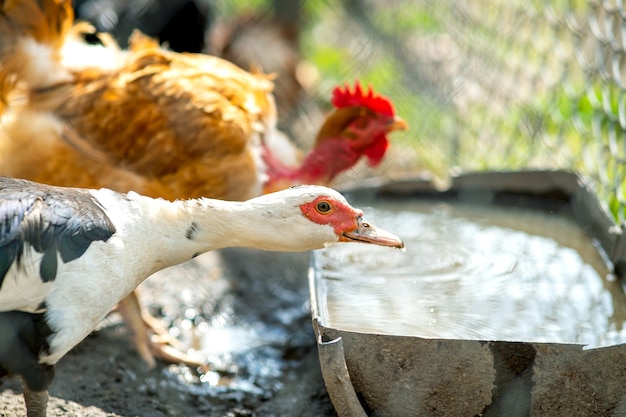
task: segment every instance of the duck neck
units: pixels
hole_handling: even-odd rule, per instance
[[[143,226],[138,231],[138,237],[145,243],[147,239],[152,248],[150,252],[155,256],[149,273],[187,261],[203,253],[216,249],[233,246],[242,246],[243,242],[237,230],[246,230],[242,223],[247,223],[249,218],[241,203],[206,199],[183,200],[179,201],[151,200],[142,210],[142,216],[150,221],[142,222]]]
[[[150,254],[154,257],[148,272],[150,274],[164,268],[187,261],[204,252],[227,247],[244,247],[280,251],[304,251],[321,247],[315,237],[309,238],[306,230],[299,229],[303,222],[298,222],[277,207],[273,202],[272,197],[267,195],[243,202],[224,201],[204,198],[171,202],[164,200],[155,200],[135,195],[134,199],[140,200],[142,218],[150,221],[137,221],[132,223],[142,225],[133,233],[138,238],[133,242],[139,253],[144,253],[146,242],[151,246]]]

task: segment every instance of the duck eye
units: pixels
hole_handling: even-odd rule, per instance
[[[325,201],[319,201],[316,206],[316,210],[320,213],[328,213],[330,210],[331,212],[331,206],[329,202]]]

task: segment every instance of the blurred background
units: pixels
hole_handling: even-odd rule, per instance
[[[358,79],[393,99],[398,114],[410,123],[409,131],[393,133],[389,156],[376,171],[360,166],[342,178],[346,182],[370,176],[391,179],[426,176],[444,184],[450,175],[471,171],[542,169],[569,169],[582,173],[618,222],[625,221],[624,198],[626,107],[626,12],[621,0],[592,1],[580,0],[529,1],[503,0],[480,1],[378,0],[309,1],[295,0],[84,0],[74,2],[79,17],[93,22],[101,31],[113,32],[123,45],[134,28],[139,28],[179,51],[205,52],[224,57],[247,69],[253,64],[260,65],[265,72],[275,72],[280,126],[304,147],[311,143],[329,103],[330,92],[336,84]]]

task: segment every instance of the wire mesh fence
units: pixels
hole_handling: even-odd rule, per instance
[[[478,1],[452,7],[446,11],[459,24],[451,25],[449,32],[461,52],[464,68],[458,76],[462,79],[462,85],[455,97],[464,104],[453,106],[457,130],[458,145],[456,154],[451,156],[464,169],[498,169],[553,168],[574,169],[589,178],[601,198],[620,222],[624,220],[624,129],[626,121],[624,89],[626,32],[625,11],[621,2],[491,2],[487,4]],[[473,87],[475,94],[463,99]]]

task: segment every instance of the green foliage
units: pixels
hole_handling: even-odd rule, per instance
[[[433,15],[431,11],[423,6],[418,4],[414,7],[395,7],[385,8],[381,10],[376,14],[375,19],[377,25],[379,29],[388,34],[405,34],[415,31],[419,31],[423,33],[434,33],[441,32],[442,28],[441,24]]]
[[[547,137],[558,138],[560,142],[554,140],[554,145],[561,145],[556,148],[561,155],[568,156],[567,167],[578,171],[594,179],[600,199],[605,202],[616,221],[621,222],[625,220],[624,203],[626,196],[622,185],[626,179],[625,163],[626,163],[624,144],[626,143],[626,132],[619,119],[620,112],[624,112],[623,98],[624,94],[619,87],[612,83],[598,80],[594,85],[579,88],[580,94],[568,94],[563,88],[552,91],[553,95],[538,102],[536,111],[544,115],[544,131]]]
[[[226,0],[217,0],[212,3],[213,11],[219,15],[219,18],[227,19],[231,19],[244,13],[253,12],[260,12],[262,13],[271,10],[272,4],[272,0],[242,0],[238,1]]]

